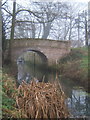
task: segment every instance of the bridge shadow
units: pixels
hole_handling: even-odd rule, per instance
[[[32,52],[37,53],[40,57],[43,63],[43,64],[48,65],[48,59],[44,53],[39,50],[33,49],[30,49],[22,51],[22,53],[18,56],[17,60],[19,60],[19,59],[22,60],[23,60],[21,56],[23,56],[23,54],[30,52]],[[20,58],[21,58],[22,59],[20,59]]]
[[[46,56],[40,51],[38,50],[31,49],[24,52],[30,52],[31,51],[37,53],[41,58],[43,62],[43,63],[47,65],[48,64],[48,60]]]
[[[44,80],[42,79],[47,77],[46,73],[48,65],[48,60],[47,58],[41,51],[33,49],[31,49],[23,51],[21,55],[19,56],[17,60],[18,72],[18,80],[19,84],[23,81],[21,80],[25,80],[26,81],[27,76],[29,76],[27,81],[29,81],[33,78],[33,77],[38,79],[40,81]],[[30,56],[27,57],[27,55],[28,55]],[[31,52],[30,53],[30,54],[27,53]],[[25,55],[26,53],[26,56],[23,56]]]

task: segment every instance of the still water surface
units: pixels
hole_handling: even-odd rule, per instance
[[[61,83],[62,88],[65,93],[67,97],[66,102],[66,104],[71,114],[71,117],[85,117],[83,116],[87,117],[90,116],[90,94],[89,94],[85,91],[83,87],[82,87],[78,84],[75,82],[71,80],[62,80],[61,75],[58,75],[58,79],[60,80],[60,85]],[[23,59],[26,61],[20,62],[18,62],[18,81],[19,85],[22,81],[22,80],[26,80],[27,83],[30,83],[30,81],[33,77],[37,78],[37,81],[41,81],[44,80],[44,82],[53,81],[55,80],[56,75],[55,71],[48,71],[48,70],[44,64],[43,66],[43,63],[38,55],[36,53],[36,58],[34,53],[34,60],[33,57],[33,53],[31,57],[33,59],[28,59],[28,60],[27,62],[25,59],[26,57]]]

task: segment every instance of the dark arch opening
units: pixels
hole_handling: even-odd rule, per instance
[[[44,54],[44,53],[38,50],[35,50],[35,49],[28,49],[28,50],[23,51],[23,53],[18,57],[17,61],[18,61],[19,57],[21,59],[21,62],[19,61],[19,62],[17,62],[18,63],[18,69],[20,72],[18,72],[18,82],[20,84],[24,77],[24,80],[26,80],[26,77],[29,76],[30,80],[27,80],[30,81],[32,77],[33,78],[34,77],[37,78],[37,80],[40,82],[41,81],[44,79],[44,82],[47,82],[48,80],[47,80],[47,75],[46,75],[47,73],[46,73],[47,67],[48,67],[48,60],[47,57]],[[35,61],[31,62],[33,60],[31,59],[30,63],[28,64],[29,60],[28,61],[26,61],[26,63],[25,63],[25,60],[23,59],[23,56],[22,55],[28,52],[33,52],[39,55],[41,59],[40,59],[42,62],[41,64],[36,63]],[[30,67],[30,69],[27,69],[27,67],[26,67],[27,65],[28,64],[28,68]],[[24,62],[25,64],[22,64],[23,63],[22,61],[24,60]],[[26,66],[24,66],[26,64]],[[31,66],[29,66],[30,64]],[[29,73],[28,75],[27,73]],[[30,78],[31,75],[31,78]],[[19,63],[21,63],[19,64]],[[22,73],[24,73],[22,74]],[[22,58],[22,59],[21,58]],[[29,71],[28,71],[29,70]],[[41,73],[40,73],[41,72]]]
[[[41,51],[33,49],[30,49],[23,52],[31,52],[29,51],[36,52],[41,58],[43,63],[47,65],[48,63],[48,59],[47,58]]]

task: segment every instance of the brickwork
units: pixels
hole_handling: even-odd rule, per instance
[[[29,50],[35,50],[36,53],[37,51],[38,55],[39,53],[42,58],[43,56],[47,58],[48,64],[50,64],[54,63],[60,59],[60,58],[66,54],[68,54],[70,51],[70,42],[68,41],[62,41],[52,40],[36,39],[31,39],[27,38],[29,39],[16,39],[13,41],[12,54],[12,61],[16,61],[19,56],[25,52]]]

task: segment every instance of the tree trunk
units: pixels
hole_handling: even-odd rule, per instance
[[[87,20],[85,18],[85,46],[88,46],[88,38],[87,25]]]
[[[69,36],[69,40],[71,40],[71,36],[72,30],[72,18],[70,18],[70,29]]]
[[[48,36],[51,28],[51,23],[49,21],[49,24],[48,22],[46,26],[44,22],[43,25],[43,33],[42,37],[43,39],[47,39]]]
[[[12,48],[12,46],[13,48],[12,43],[14,39],[14,32],[15,22],[15,18],[16,14],[15,16],[16,6],[16,1],[14,1],[13,4],[13,13],[12,20],[11,33],[9,44],[9,45],[8,58],[7,58],[10,63],[11,63],[11,58]]]
[[[35,24],[33,23],[31,23],[32,29],[32,38],[35,38]]]
[[[88,61],[90,61],[90,0],[88,3],[88,39],[89,43],[88,52]],[[90,62],[88,62],[88,91],[90,94]]]
[[[80,47],[80,16],[78,12],[78,47]]]

